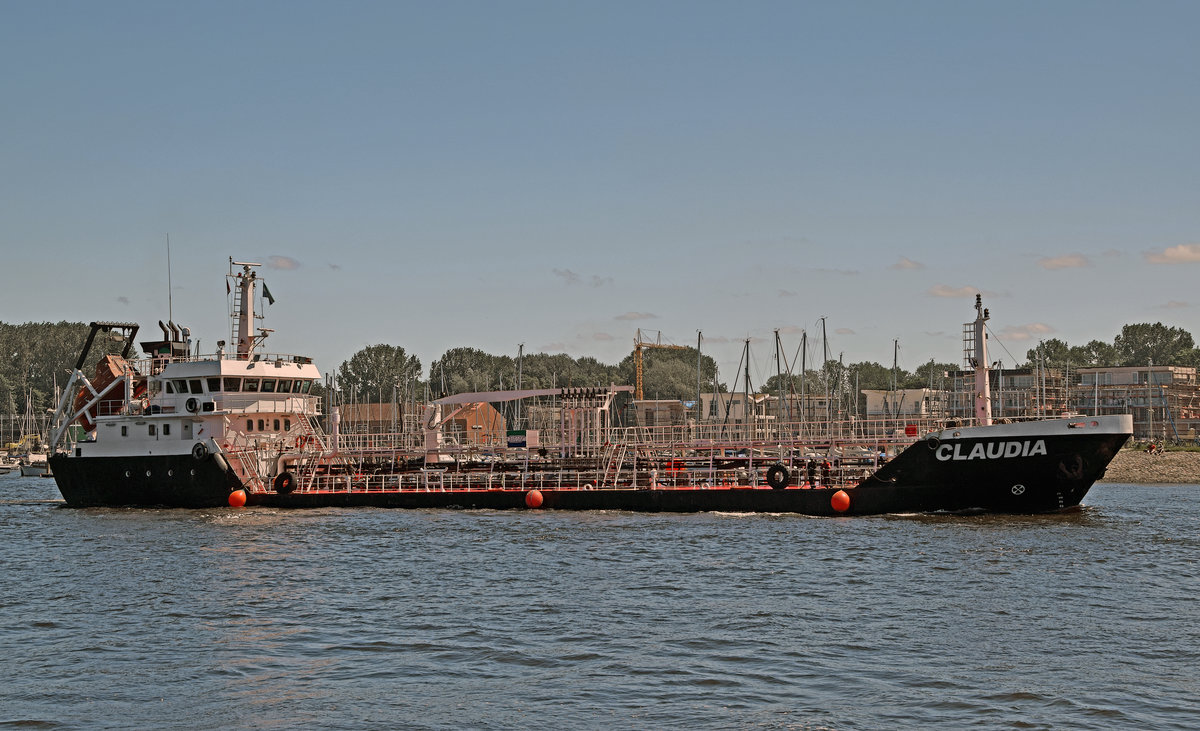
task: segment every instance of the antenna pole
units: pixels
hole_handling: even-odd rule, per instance
[[[168,268],[168,304],[169,314],[168,321],[173,323],[173,307],[171,273],[171,263],[170,248],[169,233],[166,233],[166,240],[167,260]]]

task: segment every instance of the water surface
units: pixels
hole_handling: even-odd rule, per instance
[[[615,728],[1200,728],[1200,612],[1196,607],[1200,486],[1098,485],[1077,512],[1044,516],[901,516],[838,518],[767,515],[345,510],[340,511],[63,509],[52,480],[0,476],[0,724],[41,728]]]

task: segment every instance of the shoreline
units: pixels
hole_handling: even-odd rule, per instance
[[[1107,468],[1106,475],[1097,483],[1158,484],[1193,484],[1200,483],[1200,452],[1170,451],[1159,454],[1149,454],[1141,449],[1123,448],[1114,458]]]

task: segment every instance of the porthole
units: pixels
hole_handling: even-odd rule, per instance
[[[145,473],[146,477],[148,477],[148,478],[152,476],[152,471],[148,469],[147,469]]]
[[[194,476],[196,475],[196,471],[193,467],[190,471],[190,475]]]
[[[131,476],[131,471],[127,470],[124,472],[126,478],[130,478]]]
[[[169,469],[167,473],[168,477],[172,477],[174,476],[174,472],[173,469]]]

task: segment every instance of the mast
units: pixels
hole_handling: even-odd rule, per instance
[[[774,329],[775,343],[775,350],[777,387],[777,391],[779,402],[779,419],[781,423],[785,420],[784,397],[781,357],[781,346],[779,334],[779,329]]]
[[[992,419],[989,373],[989,365],[987,349],[986,323],[990,316],[988,310],[982,306],[981,295],[977,293],[975,307],[977,311],[977,316],[973,324],[974,338],[975,392],[974,414],[978,425],[984,426],[991,425]]]
[[[258,263],[234,262],[230,256],[230,276],[235,278],[237,285],[232,315],[233,335],[236,347],[237,360],[248,360],[255,346],[254,323],[254,292],[257,275],[252,267],[262,266]],[[232,266],[241,266],[243,271],[235,275]]]

